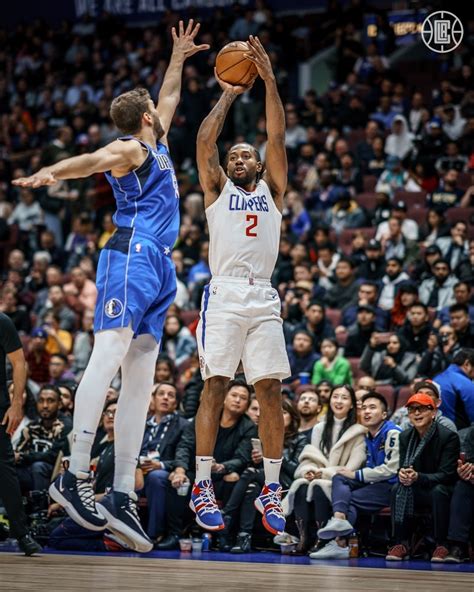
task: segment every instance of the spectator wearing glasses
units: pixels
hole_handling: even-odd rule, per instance
[[[442,411],[438,408],[441,406],[441,395],[439,385],[430,380],[418,380],[413,387],[414,394],[424,394],[430,396],[437,411],[435,418],[436,421],[448,429],[457,432],[457,428],[453,421],[443,415]],[[396,424],[401,427],[402,430],[409,429],[411,425],[407,407],[401,407],[392,415],[391,420]]]
[[[391,508],[393,527],[393,545],[389,550],[385,560],[400,561],[408,557],[409,551],[409,528],[413,523],[415,511],[428,510],[432,513],[435,545],[431,562],[442,562],[448,554],[447,544],[449,521],[449,507],[454,484],[457,479],[456,467],[460,449],[459,435],[435,421],[437,410],[430,396],[419,393],[411,396],[406,405],[412,427],[400,434],[400,458],[398,474],[399,483],[392,490]]]

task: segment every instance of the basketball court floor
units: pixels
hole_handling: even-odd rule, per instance
[[[422,562],[387,563],[382,559],[374,558],[319,562],[311,561],[306,557],[287,557],[274,553],[254,553],[240,556],[218,553],[152,552],[146,555],[120,553],[104,554],[55,553],[46,551],[41,556],[26,558],[13,552],[0,552],[0,591],[63,592],[111,592],[160,591],[234,592],[239,591],[258,592],[262,591],[283,592],[317,591],[332,592],[382,592],[386,591],[419,592],[474,592],[474,564],[454,565],[439,565]]]

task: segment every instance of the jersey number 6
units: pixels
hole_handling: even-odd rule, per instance
[[[252,229],[255,229],[258,223],[258,216],[254,214],[247,214],[246,219],[246,221],[248,224],[246,228],[246,236],[251,237],[257,237],[257,232]]]

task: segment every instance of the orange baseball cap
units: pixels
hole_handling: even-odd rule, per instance
[[[435,406],[432,399],[429,395],[421,393],[417,393],[409,398],[405,406],[406,407],[408,407],[413,404],[417,403],[424,406],[433,408],[434,410]]]

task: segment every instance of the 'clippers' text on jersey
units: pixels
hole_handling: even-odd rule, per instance
[[[213,276],[223,276],[246,277],[250,274],[256,278],[269,279],[273,272],[278,255],[281,224],[281,214],[275,204],[268,185],[264,180],[260,180],[252,193],[246,191],[228,179],[216,201],[206,209],[210,237],[209,264]]]

